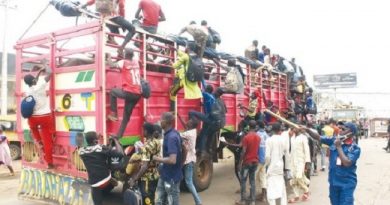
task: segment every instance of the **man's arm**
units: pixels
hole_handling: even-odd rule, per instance
[[[178,35],[180,36],[182,34],[187,31],[187,27],[184,27],[179,33]]]
[[[186,61],[187,61],[190,59],[185,57],[186,54],[182,51],[178,51],[178,60],[171,66],[176,69],[181,69],[179,68],[183,65],[185,65]],[[189,57],[188,54],[187,56]]]
[[[153,156],[153,160],[160,163],[166,164],[170,164],[172,165],[176,164],[177,156],[177,154],[171,154],[167,157],[163,157]]]
[[[162,10],[163,9],[160,9],[159,18],[159,22],[165,21],[166,19],[165,15]]]
[[[360,148],[355,148],[350,154],[349,152],[346,156],[341,146],[341,142],[340,139],[337,138],[334,143],[336,147],[339,157],[343,166],[348,167],[349,167],[355,163],[360,156]]]
[[[135,14],[135,18],[138,19],[140,19],[141,18],[140,13],[142,9],[140,8],[142,7],[139,7],[136,12]]]
[[[46,82],[49,82],[51,80],[52,72],[51,68],[50,68],[46,62],[42,63],[44,64],[44,67],[46,74],[45,78],[44,78]]]
[[[305,127],[302,127],[311,137],[319,141],[321,141],[321,137],[320,135],[309,128]]]

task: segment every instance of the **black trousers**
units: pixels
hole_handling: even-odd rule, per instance
[[[94,205],[103,205],[103,197],[104,199],[103,195],[105,190],[112,190],[113,186],[111,184],[107,185],[107,186],[103,188],[97,187],[91,187],[92,193],[92,199],[94,203]]]
[[[139,182],[139,186],[143,201],[143,204],[148,204],[152,205],[155,204],[155,194],[158,182],[158,180],[150,180],[146,181],[140,180]]]
[[[122,45],[123,49],[124,48],[126,44],[130,41],[135,34],[135,27],[128,21],[123,17],[122,16],[118,16],[110,19],[113,23],[117,24],[122,28],[126,29],[128,32],[126,35]],[[119,34],[119,27],[112,25],[107,25],[108,29],[109,27],[110,32],[114,33]]]
[[[133,109],[138,102],[141,97],[139,94],[136,94],[124,91],[122,89],[114,88],[110,91],[110,107],[112,112],[116,114],[118,113],[117,110],[117,98],[124,99],[125,101],[125,105],[123,114],[123,118],[119,129],[117,135],[118,138],[122,137],[125,130],[130,119]]]

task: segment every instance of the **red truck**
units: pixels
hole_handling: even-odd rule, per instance
[[[47,90],[50,101],[50,107],[54,114],[56,127],[53,154],[55,170],[46,170],[39,152],[35,145],[26,120],[19,113],[17,117],[17,132],[22,145],[22,157],[23,169],[21,175],[19,191],[20,195],[37,199],[56,201],[60,203],[76,204],[92,204],[89,187],[86,183],[87,174],[84,166],[78,155],[76,140],[77,134],[89,131],[95,131],[102,135],[101,143],[107,144],[109,134],[115,134],[119,127],[120,123],[107,120],[107,116],[109,112],[109,92],[111,88],[121,87],[120,73],[114,69],[110,69],[110,58],[114,60],[119,59],[116,53],[117,45],[107,43],[107,36],[111,35],[118,39],[124,37],[119,35],[107,32],[103,21],[94,21],[89,23],[21,40],[16,43],[16,89],[17,103],[20,104],[26,87],[23,82],[23,76],[29,73],[35,73],[31,69],[31,65],[38,64],[41,59],[48,59],[54,75]],[[175,61],[177,44],[168,38],[143,32],[138,30],[134,40],[136,56],[140,61],[143,78],[150,83],[152,92],[150,98],[141,100],[134,109],[129,123],[121,141],[122,146],[132,146],[137,140],[143,140],[141,128],[144,121],[157,122],[161,114],[169,110],[169,88],[173,81],[174,71],[170,62]],[[288,87],[286,74],[273,73],[274,78],[272,82],[268,81],[264,74],[251,70],[249,65],[241,64],[246,75],[245,84],[245,93],[259,91],[281,109],[288,109],[287,99]],[[223,98],[227,107],[227,117],[226,130],[235,130],[241,119],[238,104],[248,105],[249,101],[248,95],[224,94]],[[195,168],[194,177],[196,188],[200,191],[208,188],[211,182],[213,162],[218,161],[216,148],[212,157],[204,158],[199,158]],[[207,69],[205,74],[206,82],[216,87],[223,86],[226,72],[212,61],[203,59]],[[178,93],[177,112],[186,122],[190,110],[202,111],[201,100],[186,100],[182,91]],[[123,110],[123,101],[119,100],[118,111],[120,117]],[[209,80],[211,69],[218,77],[214,80]],[[176,127],[179,131],[183,130],[183,125],[177,120]],[[260,97],[260,109],[265,109],[264,100]],[[220,65],[226,65],[225,61],[221,60]]]

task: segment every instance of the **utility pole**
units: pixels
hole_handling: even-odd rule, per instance
[[[2,42],[3,40],[2,57],[2,72],[1,89],[1,114],[2,116],[7,115],[8,107],[8,86],[7,88],[8,80],[8,61],[7,43],[7,25],[8,9],[16,9],[16,5],[10,6],[10,0],[3,0],[0,4],[0,6],[4,7],[4,20],[3,29],[4,29],[3,33],[3,37]]]

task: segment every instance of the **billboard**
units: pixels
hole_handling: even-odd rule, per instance
[[[336,74],[318,75],[314,75],[313,78],[314,86],[319,89],[343,88],[349,88],[356,87],[357,83],[357,77],[356,73],[339,73],[341,74]]]

